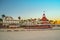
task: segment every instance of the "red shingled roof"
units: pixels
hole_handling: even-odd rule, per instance
[[[43,16],[41,20],[42,21],[48,21],[48,20],[45,15],[44,13]]]

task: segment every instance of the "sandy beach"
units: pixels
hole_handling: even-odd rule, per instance
[[[25,31],[13,32],[0,32],[0,40],[60,40],[60,30],[44,30],[46,31],[42,30],[44,31]]]

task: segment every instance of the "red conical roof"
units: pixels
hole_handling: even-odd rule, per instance
[[[44,13],[43,16],[41,20],[42,21],[48,21],[48,20],[45,15]]]

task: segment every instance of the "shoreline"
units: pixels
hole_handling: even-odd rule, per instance
[[[26,31],[51,31],[56,30],[60,30],[60,29],[25,29],[21,28],[17,28],[15,29],[0,29],[0,32],[15,32]]]

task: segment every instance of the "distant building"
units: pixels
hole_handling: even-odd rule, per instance
[[[7,16],[3,18],[3,25],[5,26],[14,27],[12,26],[17,27],[18,27],[19,21],[20,20],[14,20],[11,16]]]
[[[50,23],[48,19],[46,17],[44,13],[41,19],[40,20],[40,24],[41,22],[40,28],[51,28],[50,24],[49,26]],[[38,24],[37,26],[39,26]]]
[[[3,25],[10,28],[17,28],[21,26],[28,29],[31,28],[36,29],[40,29],[41,28],[42,29],[51,28],[50,22],[46,17],[44,12],[43,15],[41,19],[39,18],[38,20],[34,19],[21,20],[14,20],[13,17],[9,16],[4,17],[3,20]]]
[[[42,18],[37,21],[35,21],[35,25],[33,24],[34,25],[30,25],[28,22],[29,26],[24,27],[28,29],[29,29],[33,28],[31,29],[46,29],[51,28],[50,22],[49,21],[46,17],[44,13],[42,17]]]

